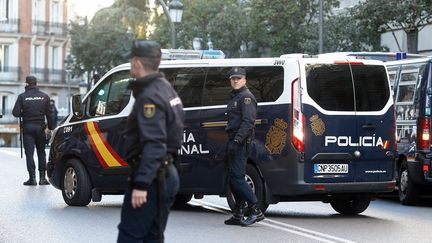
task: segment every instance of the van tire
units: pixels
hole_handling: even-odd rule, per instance
[[[400,203],[404,205],[416,205],[420,196],[419,185],[413,182],[413,181],[410,177],[406,164],[407,163],[402,163],[401,167],[399,171],[398,191],[399,199]]]
[[[247,183],[251,186],[257,198],[258,202],[257,204],[263,213],[266,211],[269,205],[266,203],[265,198],[265,190],[264,186],[263,181],[257,170],[253,165],[249,164],[247,164],[246,169],[246,179]],[[235,200],[231,191],[231,189],[228,180],[227,185],[227,201],[231,211],[234,211],[235,204]],[[248,215],[249,213],[247,209],[246,208],[245,214]]]
[[[349,198],[336,198],[331,200],[330,203],[333,209],[339,213],[343,215],[355,215],[359,214],[363,212],[367,209],[369,205],[371,200],[369,197],[363,196],[353,196]]]
[[[189,202],[192,198],[192,194],[177,194],[175,197],[174,205],[175,207],[179,207],[183,206]]]
[[[80,161],[76,159],[71,159],[67,161],[62,174],[62,184],[61,188],[64,201],[70,206],[85,206],[89,204],[91,200],[91,196],[92,184],[88,172]]]

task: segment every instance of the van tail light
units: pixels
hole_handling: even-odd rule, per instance
[[[428,117],[420,117],[422,118],[418,118],[417,131],[417,150],[429,150],[430,148],[430,118]]]
[[[297,79],[292,82],[291,87],[291,105],[292,103],[291,112],[291,120],[292,118],[291,127],[291,133],[292,143],[298,152],[304,152],[304,116],[301,109],[302,105],[301,100],[301,84],[300,79]]]

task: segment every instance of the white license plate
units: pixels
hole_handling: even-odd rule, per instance
[[[348,164],[314,164],[314,172],[317,173],[348,173]]]

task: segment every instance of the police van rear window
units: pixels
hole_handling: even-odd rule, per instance
[[[306,66],[307,91],[311,98],[324,109],[330,111],[380,111],[386,104],[390,95],[386,72],[384,66],[366,65],[331,64],[312,64]]]

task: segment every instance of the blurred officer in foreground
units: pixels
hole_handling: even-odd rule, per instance
[[[37,184],[35,176],[35,163],[33,158],[35,146],[37,151],[38,161],[38,167],[40,175],[39,185],[49,185],[49,182],[45,179],[46,167],[46,155],[45,150],[46,136],[45,131],[47,128],[45,121],[46,120],[48,124],[48,129],[51,130],[55,128],[53,122],[52,114],[50,111],[50,99],[48,95],[41,91],[37,86],[37,79],[33,76],[26,76],[26,83],[25,92],[19,95],[12,112],[15,117],[22,117],[23,141],[26,158],[27,168],[29,175],[29,180],[23,183],[25,185],[29,185],[33,186]]]
[[[164,242],[163,233],[165,229],[169,212],[179,188],[179,179],[177,170],[173,164],[175,160],[182,141],[183,131],[184,114],[182,102],[170,84],[158,70],[161,58],[161,52],[160,45],[154,41],[134,40],[131,55],[131,76],[135,78],[130,81],[129,86],[132,90],[135,98],[135,103],[128,119],[125,137],[126,159],[132,169],[129,179],[129,186],[124,197],[119,228],[118,242]]]
[[[264,215],[257,205],[257,200],[256,196],[249,185],[245,182],[246,165],[247,159],[249,155],[251,147],[251,143],[253,139],[257,107],[257,102],[254,96],[249,90],[246,85],[246,74],[245,69],[236,67],[231,70],[229,76],[230,82],[233,89],[230,94],[230,98],[228,102],[227,109],[228,123],[226,129],[229,140],[227,146],[228,172],[230,187],[236,203],[233,215],[230,219],[226,220],[224,224],[231,225],[238,225],[247,226],[264,219]],[[248,218],[244,220],[243,218],[245,206],[246,201],[251,213]]]

